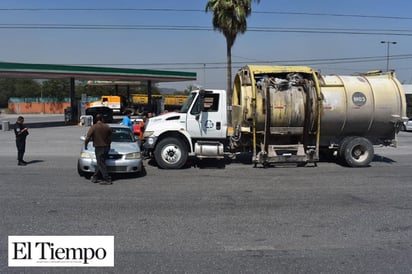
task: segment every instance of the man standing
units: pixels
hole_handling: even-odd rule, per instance
[[[131,130],[132,132],[133,130],[133,123],[131,119],[132,112],[129,110],[127,110],[124,117],[123,116],[122,124],[128,126]]]
[[[23,157],[25,152],[26,142],[26,138],[29,133],[27,128],[25,127],[24,122],[24,118],[21,116],[19,116],[16,121],[16,122],[14,126],[14,131],[16,138],[16,145],[18,153],[17,152],[18,165],[20,166],[24,166],[28,163],[27,162],[23,160]]]
[[[94,174],[91,179],[92,183],[97,183],[101,177],[103,181],[99,183],[102,185],[108,185],[112,184],[111,178],[108,174],[107,168],[105,162],[108,157],[111,141],[111,130],[109,126],[103,122],[103,118],[101,114],[96,114],[96,123],[91,127],[87,133],[85,141],[85,148],[87,149],[88,144],[91,139],[93,140],[93,145],[95,149],[95,153],[97,164],[96,170]]]

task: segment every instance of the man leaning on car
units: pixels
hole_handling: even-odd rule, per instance
[[[94,174],[91,179],[92,183],[97,183],[100,178],[104,181],[100,182],[101,185],[108,185],[112,184],[112,180],[108,173],[105,161],[108,157],[111,141],[111,135],[112,131],[108,125],[104,123],[102,115],[98,114],[97,113],[96,118],[97,122],[88,130],[85,141],[85,148],[87,149],[88,144],[91,138],[93,141],[93,145],[95,148],[95,153],[97,165],[96,170]]]

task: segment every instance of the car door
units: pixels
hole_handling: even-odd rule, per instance
[[[199,95],[187,116],[187,131],[191,134],[192,139],[203,138],[210,138],[214,139],[223,138],[226,136],[226,124],[223,122],[227,119],[223,119],[223,115],[226,115],[225,109],[221,106],[221,94],[217,93],[209,92],[205,92],[202,99]]]

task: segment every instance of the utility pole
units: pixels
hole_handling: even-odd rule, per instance
[[[203,88],[206,88],[205,84],[206,82],[206,65],[204,62],[203,67]]]
[[[386,71],[389,71],[389,66],[390,50],[390,44],[397,44],[397,42],[393,41],[381,41],[382,44],[387,44],[387,60]]]

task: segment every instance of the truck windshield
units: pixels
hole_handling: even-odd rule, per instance
[[[179,112],[182,113],[187,113],[194,100],[196,97],[197,93],[195,92],[192,93],[191,92],[187,99],[185,103],[183,105]]]

